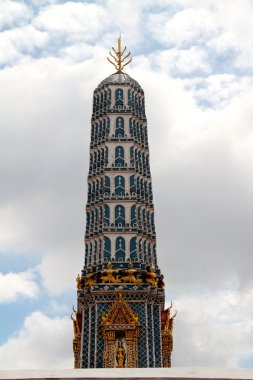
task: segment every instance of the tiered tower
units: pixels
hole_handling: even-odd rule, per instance
[[[149,152],[144,94],[140,84],[123,72],[123,68],[132,60],[126,61],[130,54],[125,54],[126,48],[122,51],[120,37],[117,50],[113,49],[110,61],[118,71],[101,82],[94,92],[91,128],[90,161],[88,180],[88,199],[86,208],[85,261],[81,276],[77,276],[78,306],[73,319],[75,337],[73,343],[76,368],[127,367],[157,367],[170,366],[170,357],[172,349],[172,333],[174,317],[170,318],[170,308],[164,311],[164,288],[163,277],[157,264],[153,198],[149,159]]]

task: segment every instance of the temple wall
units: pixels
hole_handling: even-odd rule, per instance
[[[29,380],[33,379],[44,380],[54,379],[65,380],[86,379],[84,380],[103,379],[111,380],[118,379],[132,379],[145,380],[145,379],[180,380],[249,380],[253,379],[253,369],[227,369],[205,368],[146,368],[132,369],[128,368],[122,369],[82,369],[74,370],[70,369],[62,370],[18,370],[0,371],[0,380]]]

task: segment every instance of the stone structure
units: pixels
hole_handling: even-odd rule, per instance
[[[75,360],[75,368],[150,367],[167,367],[171,365],[170,357],[173,345],[172,331],[174,317],[170,317],[170,308],[164,311],[164,287],[163,278],[157,263],[153,197],[149,158],[149,152],[144,93],[140,85],[121,70],[132,60],[126,61],[130,55],[121,50],[121,40],[118,39],[118,49],[113,51],[108,59],[118,71],[101,82],[94,92],[91,128],[90,161],[88,179],[88,198],[86,210],[85,261],[81,276],[77,276],[78,305],[73,318],[74,329],[74,338],[73,345]]]
[[[153,380],[231,380],[253,380],[253,369],[238,369],[197,368],[165,368],[147,369],[141,368],[135,369],[119,369],[81,369],[77,371],[68,369],[60,370],[9,370],[0,370],[0,380],[37,380],[50,380],[54,379],[65,380],[73,380],[77,379],[94,380],[102,379],[111,380],[115,379],[136,380],[144,380],[148,379]]]

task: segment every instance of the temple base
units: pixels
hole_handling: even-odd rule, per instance
[[[164,290],[148,284],[96,284],[78,292],[78,314],[82,320],[81,327],[80,337],[82,350],[79,354],[79,363],[76,367],[84,368],[133,367],[145,368],[150,367],[162,367],[162,344],[161,321],[161,312],[164,307]]]
[[[32,380],[30,379],[38,380],[54,379],[65,380],[73,380],[81,378],[87,380],[104,379],[108,380],[119,379],[130,380],[134,379],[143,380],[149,379],[162,380],[224,380],[253,380],[253,369],[227,369],[205,368],[173,368],[169,369],[165,368],[148,369],[140,368],[138,369],[97,369],[93,370],[87,369],[73,370],[69,369],[61,370],[9,370],[0,370],[0,380]]]

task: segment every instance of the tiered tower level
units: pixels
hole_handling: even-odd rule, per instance
[[[94,92],[91,126],[90,160],[88,179],[88,197],[86,210],[85,254],[84,267],[81,274],[77,276],[78,306],[73,319],[75,337],[73,343],[76,368],[127,367],[157,367],[170,366],[170,359],[172,348],[172,333],[174,316],[170,318],[170,308],[164,311],[164,288],[163,277],[157,264],[156,239],[152,185],[150,169],[148,140],[144,93],[139,83],[122,71],[127,57],[121,49],[121,42],[119,38],[118,50],[111,54],[115,61],[116,72],[101,82]]]

